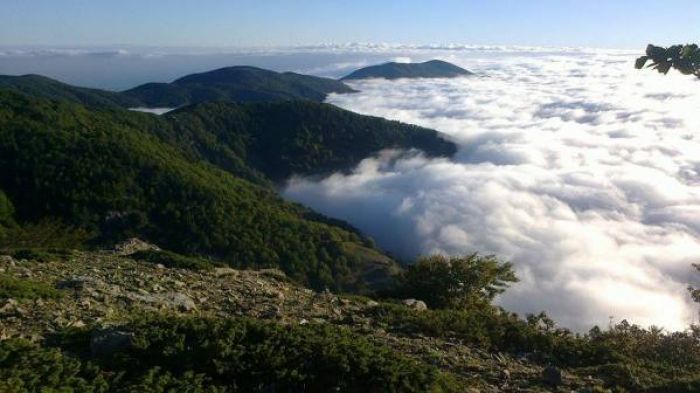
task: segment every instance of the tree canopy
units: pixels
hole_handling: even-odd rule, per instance
[[[694,75],[700,78],[700,49],[697,44],[675,45],[666,48],[648,44],[645,55],[638,58],[635,65],[638,70],[647,67],[654,69],[663,74],[667,74],[671,69],[675,69],[686,75]]]
[[[154,131],[172,127],[168,120],[155,116],[123,110],[97,110],[70,103],[33,98],[10,92],[0,92],[0,187],[8,198],[0,196],[0,221],[9,221],[14,209],[14,219],[25,227],[50,217],[54,217],[73,227],[85,228],[98,234],[99,240],[108,243],[136,235],[167,249],[186,254],[207,256],[224,261],[236,267],[277,267],[299,282],[316,288],[357,289],[364,283],[363,276],[377,266],[374,260],[391,261],[386,267],[392,271],[396,265],[351,227],[326,218],[303,207],[282,200],[273,188],[254,184],[224,167],[218,167],[212,154],[209,161],[189,151],[187,147]],[[191,133],[204,135],[204,131],[198,130]],[[376,255],[371,262],[365,255]]]
[[[483,256],[476,254],[458,257],[447,257],[440,255],[421,258],[416,264],[408,267],[403,278],[403,282],[399,291],[401,295],[424,300],[431,308],[455,308],[460,309],[478,304],[488,304],[497,295],[503,292],[509,284],[518,281],[510,263],[503,263],[493,256]]]

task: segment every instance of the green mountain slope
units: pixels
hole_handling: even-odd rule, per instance
[[[235,66],[186,76],[171,83],[149,83],[124,92],[125,97],[141,102],[144,106],[153,107],[177,107],[207,101],[255,102],[280,101],[298,99],[305,99],[322,102],[329,93],[348,93],[354,91],[341,82],[330,79],[303,75],[289,72],[285,73],[279,73],[254,67],[242,66]]]
[[[0,88],[17,91],[32,96],[50,99],[64,100],[89,106],[102,107],[107,106],[134,107],[141,106],[140,102],[119,93],[96,89],[78,87],[63,83],[43,76],[37,75],[11,76],[0,75]]]
[[[441,138],[438,132],[420,127],[374,117],[360,115],[330,105],[304,101],[241,105],[221,103],[209,103],[192,106],[168,114],[165,118],[174,126],[170,129],[160,128],[161,132],[169,130],[177,144],[194,148],[206,159],[218,165],[238,171],[242,168],[253,168],[274,181],[286,180],[292,174],[310,175],[350,169],[363,159],[380,150],[388,148],[417,148],[432,156],[452,156],[456,151],[456,145]]]
[[[438,60],[432,60],[421,63],[399,63],[393,62],[362,68],[342,78],[341,80],[347,80],[377,78],[391,79],[408,78],[449,78],[473,75],[473,73],[450,63]]]
[[[29,97],[9,92],[0,92],[0,187],[15,205],[17,221],[33,221],[49,216],[59,217],[67,223],[96,230],[104,239],[138,235],[169,249],[185,253],[214,256],[238,267],[279,267],[296,280],[318,288],[356,288],[362,285],[362,273],[369,270],[375,278],[375,266],[367,266],[372,261],[359,257],[356,249],[364,250],[372,247],[353,231],[333,225],[307,209],[281,200],[272,189],[255,185],[215,166],[190,156],[176,145],[168,143],[152,133],[152,129],[169,127],[168,121],[155,116],[121,110],[90,110],[78,105]],[[387,273],[397,267],[393,262],[385,266]]]
[[[354,92],[351,88],[339,81],[289,72],[281,73],[248,66],[234,66],[197,74],[188,75],[170,83],[148,83],[123,92],[118,92],[78,87],[38,75],[12,76],[0,75],[0,89],[11,89],[32,96],[50,99],[59,99],[94,107],[104,107],[108,106],[129,108],[138,107],[179,107],[207,101],[248,102],[269,102],[302,99],[321,102],[331,93],[347,93]]]

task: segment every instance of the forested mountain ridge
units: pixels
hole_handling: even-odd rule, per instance
[[[271,188],[253,184],[185,152],[175,144],[169,144],[151,130],[153,126],[168,127],[168,122],[156,116],[115,109],[93,110],[70,103],[39,99],[9,92],[0,92],[0,186],[14,206],[16,221],[35,222],[47,217],[58,217],[67,224],[92,230],[102,238],[112,239],[138,235],[169,249],[185,253],[212,256],[238,267],[279,267],[297,281],[316,287],[353,288],[365,284],[360,276],[368,270],[375,274],[378,263],[389,275],[397,265],[348,227],[340,227],[301,206],[283,201]],[[359,254],[372,256],[359,258]]]
[[[354,91],[342,82],[331,79],[298,74],[289,72],[281,73],[248,66],[233,66],[202,73],[188,75],[169,83],[151,83],[136,87],[121,93],[126,97],[139,101],[145,107],[177,107],[209,101],[248,102],[259,102],[282,101],[298,99],[304,99],[322,102],[329,93],[350,93]]]
[[[14,76],[0,75],[0,89],[4,89],[13,90],[31,96],[50,99],[60,100],[64,100],[89,106],[98,107],[114,106],[119,107],[136,107],[141,106],[141,103],[120,93],[104,90],[73,86],[41,75],[32,75]]]
[[[456,145],[436,131],[408,124],[353,113],[328,104],[321,104],[308,101],[290,101],[284,102],[240,105],[225,103],[206,103],[188,107],[170,113],[163,117],[173,125],[173,138],[181,139],[180,144],[196,147],[205,159],[218,161],[223,155],[230,157],[228,166],[237,166],[240,161],[276,182],[285,180],[292,175],[313,175],[348,170],[365,158],[383,149],[418,149],[430,156],[451,157],[456,151]]]
[[[0,88],[11,89],[25,94],[42,98],[59,99],[94,107],[106,107],[110,106],[126,108],[147,107],[157,107],[174,108],[209,101],[242,102],[270,102],[294,100],[308,100],[322,102],[329,93],[351,93],[355,91],[340,81],[290,72],[280,73],[255,67],[241,66],[233,66],[196,74],[187,75],[170,83],[149,83],[121,92],[110,91],[73,86],[44,76],[36,75],[12,76],[0,74]]]

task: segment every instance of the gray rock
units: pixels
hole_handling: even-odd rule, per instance
[[[373,300],[368,300],[366,304],[368,308],[369,307],[378,307],[380,304],[377,302]]]
[[[213,269],[213,273],[216,277],[231,276],[236,276],[238,273],[238,271],[234,269],[226,267],[221,267]]]
[[[273,306],[265,310],[261,315],[261,317],[265,319],[275,319],[280,318],[283,316],[281,308],[278,306]]]
[[[165,301],[171,308],[175,308],[181,311],[186,311],[184,312],[195,310],[196,306],[194,300],[185,294],[173,292],[169,292],[162,296]]]
[[[508,369],[504,369],[502,370],[501,371],[501,379],[504,381],[508,381],[511,379],[511,375],[509,370]]]
[[[11,256],[7,255],[0,255],[0,264],[5,264],[9,266],[14,267],[15,265],[15,261]]]
[[[548,365],[542,372],[542,378],[545,383],[551,386],[557,387],[563,383],[562,374],[561,370],[556,367],[552,365]]]
[[[420,300],[414,299],[410,298],[412,299],[406,299],[402,301],[403,304],[415,310],[420,311],[424,311],[428,309],[426,303]]]
[[[126,294],[126,296],[130,301],[145,303],[158,307],[173,309],[185,312],[191,311],[196,309],[195,301],[187,295],[177,292],[170,292],[159,294],[150,294],[145,291],[141,291],[144,293],[131,292]]]
[[[278,269],[261,269],[258,274],[279,280],[286,280],[287,276],[284,272]]]
[[[93,331],[91,335],[90,348],[92,355],[100,357],[105,356],[110,356],[117,352],[121,351],[130,347],[133,342],[134,334],[114,328],[110,328],[106,329]]]
[[[0,307],[0,316],[7,317],[24,315],[27,312],[21,308],[16,300],[10,298],[4,301],[4,303]]]
[[[139,251],[149,251],[147,250],[159,251],[161,250],[158,246],[151,244],[137,238],[130,238],[125,241],[115,245],[114,248],[114,253],[118,255],[126,256],[131,255]]]

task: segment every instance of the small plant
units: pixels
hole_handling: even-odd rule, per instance
[[[407,269],[398,290],[397,294],[403,297],[413,297],[424,301],[432,308],[465,308],[477,303],[488,304],[498,294],[502,293],[510,283],[518,281],[510,263],[502,263],[493,256],[483,256],[476,254],[472,254],[462,257],[447,257],[440,255],[422,258],[418,262]]]
[[[656,70],[660,73],[667,74],[673,68],[686,75],[694,75],[700,78],[700,49],[697,44],[679,45],[671,46],[667,48],[651,45],[647,46],[645,55],[640,57],[636,60],[635,67],[640,70],[646,66]]]
[[[375,344],[342,328],[331,326],[285,326],[249,319],[220,320],[201,318],[178,318],[153,315],[135,317],[133,322],[118,328],[132,335],[130,342],[107,356],[93,356],[89,348],[89,338],[93,332],[86,330],[54,340],[55,349],[19,341],[0,341],[0,389],[20,386],[8,391],[133,392],[333,392],[461,392],[455,377],[439,371],[436,367],[404,357],[383,346]],[[70,351],[75,356],[66,356],[63,351]],[[81,334],[87,338],[82,340],[75,336]]]
[[[28,223],[9,227],[4,234],[0,233],[0,249],[79,249],[84,248],[85,244],[93,237],[93,234],[85,229],[72,227],[65,224],[60,219],[47,218],[35,223]]]
[[[57,298],[62,297],[63,293],[49,285],[44,283],[21,279],[20,279],[4,274],[0,276],[0,298],[25,299],[52,298]]]
[[[216,264],[201,258],[184,256],[179,254],[168,251],[144,250],[130,255],[129,257],[136,260],[149,262],[155,264],[161,264],[169,268],[177,268],[193,270],[209,270],[216,266]]]
[[[0,227],[10,227],[14,225],[13,214],[14,216],[14,206],[4,192],[0,190]]]
[[[45,262],[49,262],[53,260],[63,260],[70,256],[73,252],[71,250],[63,249],[40,249],[32,248],[30,249],[25,249],[15,250],[12,254],[13,258],[20,260],[25,259],[30,261]]]

